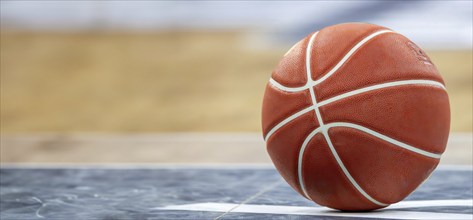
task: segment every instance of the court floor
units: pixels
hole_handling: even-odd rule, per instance
[[[284,181],[271,165],[232,164],[182,165],[139,165],[135,164],[107,165],[43,165],[39,166],[3,164],[0,170],[0,219],[168,219],[473,219],[473,171],[471,166],[455,166],[441,165],[425,183],[403,201],[387,208],[372,212],[342,212],[318,206],[299,195]]]
[[[168,133],[148,134],[144,133],[130,134],[100,134],[88,133],[52,134],[32,134],[2,135],[0,139],[1,152],[0,157],[1,163],[22,163],[37,164],[52,163],[83,164],[148,163],[154,164],[159,163],[258,163],[272,164],[266,150],[264,141],[261,133]],[[442,155],[440,164],[473,165],[473,133],[451,133],[448,140],[447,149]]]

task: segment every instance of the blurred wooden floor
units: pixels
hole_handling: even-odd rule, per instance
[[[159,134],[79,134],[72,135],[48,134],[14,135],[5,135],[1,137],[0,158],[1,163],[271,163],[265,148],[265,144],[260,134],[256,133],[163,133]],[[473,149],[473,133],[454,133],[450,135],[446,152],[442,155],[441,164],[472,165]]]
[[[2,31],[0,41],[0,101],[1,163],[23,162],[32,163],[171,163],[270,163],[261,136],[253,133],[238,134],[232,133],[203,134],[197,133],[174,133],[146,135],[141,133],[172,132],[259,132],[262,96],[271,72],[281,57],[290,46],[261,47],[260,42],[242,33],[225,32],[115,33],[22,33]],[[473,121],[472,51],[460,51],[428,51],[429,55],[444,77],[450,98],[452,115],[452,132],[472,132]],[[471,133],[467,135],[453,135],[442,163],[457,164],[471,164]]]
[[[273,69],[290,46],[261,47],[266,42],[250,38],[245,33],[221,32],[118,33],[22,33],[2,31],[0,48],[1,98],[1,133],[6,134],[40,132],[243,132],[260,132],[261,103],[265,86]],[[450,98],[452,115],[452,131],[472,132],[473,122],[473,70],[472,51],[428,51],[429,55],[444,77]]]

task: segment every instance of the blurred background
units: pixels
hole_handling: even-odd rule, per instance
[[[234,162],[269,163],[260,131],[260,115],[263,92],[271,72],[282,56],[293,44],[311,32],[333,24],[345,22],[368,22],[388,27],[403,34],[425,49],[443,76],[450,96],[452,116],[451,136],[444,163],[472,164],[473,90],[472,32],[473,8],[471,1],[261,1],[1,1],[1,123],[1,163],[8,163],[100,163],[104,162],[127,163],[131,162],[144,163],[201,163]]]

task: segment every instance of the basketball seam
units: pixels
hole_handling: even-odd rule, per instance
[[[298,163],[298,175],[300,179],[302,179],[302,163],[304,153],[309,141],[317,134],[322,132],[322,133],[327,140],[328,133],[326,133],[330,128],[337,127],[346,127],[356,129],[382,140],[410,151],[416,153],[429,157],[436,159],[440,159],[441,154],[437,154],[426,151],[416,148],[372,130],[359,125],[353,123],[339,122],[334,122],[325,124],[325,128],[319,127],[313,130],[306,138],[303,143],[299,152]],[[330,149],[340,167],[350,181],[361,194],[371,201],[379,205],[386,206],[388,204],[381,203],[375,200],[371,197],[357,184],[341,161],[332,143],[327,141]],[[303,192],[306,197],[310,198],[307,193],[305,188],[305,184],[300,180],[300,185]]]
[[[343,162],[336,151],[330,138],[328,132],[328,128],[326,129],[322,129],[322,132],[328,144],[333,156],[334,156],[339,166],[342,170],[345,175],[356,189],[366,198],[375,204],[381,206],[387,206],[390,204],[387,204],[380,202],[373,198],[367,193],[362,188],[351,175],[348,170],[343,163]]]
[[[293,91],[293,92],[305,90],[310,88],[324,81],[338,70],[357,50],[368,41],[373,38],[381,34],[388,33],[396,33],[390,30],[382,30],[374,33],[366,37],[359,42],[348,51],[345,55],[330,71],[323,75],[320,79],[313,80],[310,72],[307,75],[308,78],[306,83],[304,86],[296,87],[287,87],[281,84],[274,79],[270,78],[270,83],[274,84],[277,87],[284,91]],[[312,41],[319,32],[315,32],[312,36],[308,43],[307,49],[312,44],[311,39]],[[306,50],[306,58],[309,57],[310,59],[310,51]],[[310,71],[310,62],[306,61],[306,66]]]
[[[338,95],[317,103],[316,107],[321,107],[336,101],[340,100],[356,95],[367,92],[391,87],[411,85],[424,85],[437,87],[446,90],[443,84],[436,81],[430,80],[404,80],[400,81],[396,81],[385,83],[378,84],[358,89],[354,90]],[[265,141],[268,141],[270,136],[275,133],[276,130],[298,117],[305,113],[306,113],[315,108],[316,106],[312,105],[305,108],[287,117],[282,121],[277,124],[269,130],[265,136]],[[282,90],[281,88],[275,87],[278,89]],[[284,92],[289,92],[288,90]]]
[[[318,33],[319,32],[315,32],[311,37],[306,48],[306,59],[305,64],[306,62],[306,67],[307,81],[306,86],[310,85],[312,80],[311,63],[309,62],[311,57],[311,49],[314,41]],[[323,127],[324,124],[321,115],[319,108],[317,106],[317,101],[315,95],[314,86],[310,86],[309,88],[310,95],[311,97],[313,107],[314,105],[314,110],[320,127]]]
[[[396,33],[391,30],[382,30],[373,33],[363,39],[354,46],[336,65],[336,66],[332,68],[329,72],[325,74],[319,79],[315,81],[314,80],[314,85],[316,85],[322,82],[329,77],[339,69],[359,48],[371,39],[379,35],[386,33]],[[310,60],[306,60],[306,62],[308,61]]]
[[[387,206],[387,204],[382,203],[374,199],[363,190],[358,184],[348,171],[339,157],[333,145],[330,137],[328,133],[328,129],[324,124],[317,102],[315,95],[314,86],[312,86],[309,88],[313,106],[316,113],[317,119],[319,123],[319,127],[323,134],[335,159],[345,175],[356,189],[365,197],[375,204],[382,206]],[[316,85],[331,76],[342,64],[346,62],[351,55],[362,45],[370,39],[380,34],[390,32],[388,29],[383,31],[379,31],[372,34],[362,40],[353,47],[330,71],[317,81],[313,81],[311,67],[311,53],[313,42],[316,36],[317,36],[317,32],[311,36],[306,49],[306,57],[305,64],[306,62],[307,85],[310,85],[312,80],[314,85]],[[303,183],[304,181],[302,173],[302,159],[300,159],[301,163],[298,166],[298,172],[301,176],[298,176],[299,184],[305,195],[312,200],[313,200],[307,192]],[[302,152],[302,158],[304,153]]]
[[[441,154],[436,154],[416,148],[374,131],[359,125],[343,122],[330,123],[325,125],[319,110],[320,107],[329,103],[355,95],[366,92],[389,87],[416,84],[431,85],[440,87],[445,90],[445,88],[441,83],[430,80],[404,80],[378,84],[351,91],[331,98],[318,103],[315,96],[314,86],[322,82],[333,74],[363,45],[371,39],[379,35],[386,33],[396,33],[390,30],[381,30],[373,33],[363,39],[350,49],[344,57],[326,74],[318,80],[313,80],[310,67],[310,60],[312,45],[315,38],[318,32],[314,33],[309,40],[306,50],[306,67],[307,81],[305,85],[300,87],[288,87],[284,86],[275,80],[270,78],[269,82],[277,88],[283,91],[290,92],[298,92],[309,88],[312,102],[312,106],[306,108],[288,117],[279,123],[270,130],[265,137],[265,141],[268,141],[270,136],[281,127],[298,117],[312,110],[316,111],[315,112],[320,126],[310,133],[304,141],[300,149],[298,160],[298,181],[302,191],[307,198],[311,199],[305,188],[302,172],[302,161],[304,153],[308,143],[317,133],[322,132],[328,144],[332,154],[345,175],[356,189],[366,198],[377,205],[382,206],[390,205],[378,201],[373,198],[361,188],[346,168],[337,153],[331,141],[328,131],[331,127],[342,126],[349,127],[360,130],[371,135],[400,147],[425,156],[439,158]]]
[[[392,138],[370,129],[363,126],[352,123],[342,122],[334,122],[327,124],[328,129],[329,128],[336,127],[346,127],[354,129],[359,130],[370,135],[405,149],[415,153],[420,154],[424,156],[436,159],[440,159],[441,158],[441,154],[434,153],[430,152],[417,148]]]

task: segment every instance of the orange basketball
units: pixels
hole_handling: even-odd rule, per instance
[[[308,36],[296,44],[286,53],[273,72],[265,91],[262,112],[262,126],[268,152],[275,166],[284,179],[301,195],[321,205],[342,210],[370,210],[385,207],[406,197],[428,178],[438,164],[448,139],[450,119],[449,100],[442,78],[424,51],[400,34],[381,26],[359,23],[347,23],[327,27]]]

